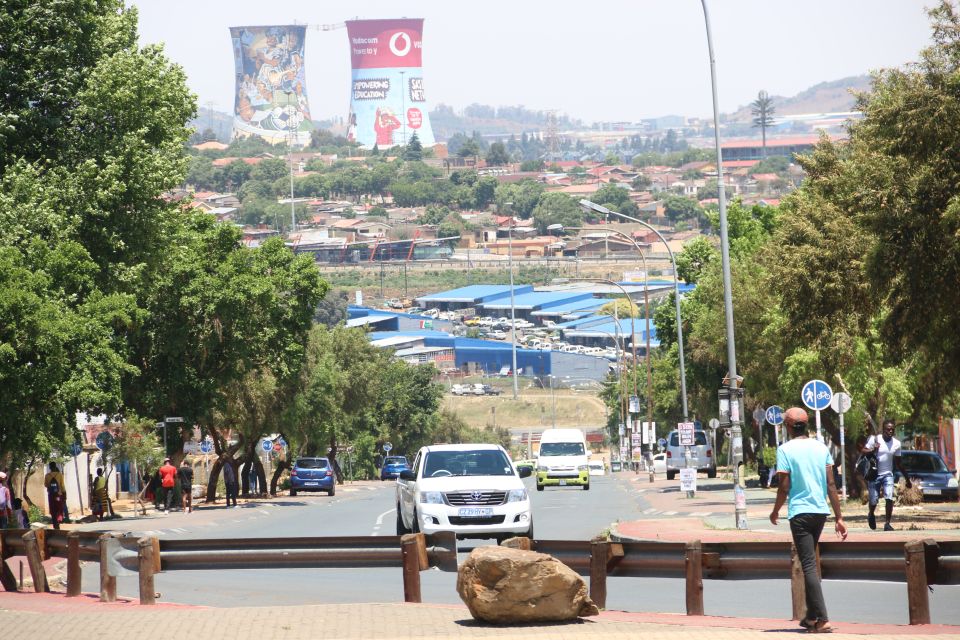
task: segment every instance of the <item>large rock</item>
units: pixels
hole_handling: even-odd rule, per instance
[[[588,595],[587,586],[578,574],[556,559],[546,554],[503,547],[485,546],[473,550],[458,572],[457,591],[475,619],[501,624],[573,620],[581,616],[596,616],[600,612]]]

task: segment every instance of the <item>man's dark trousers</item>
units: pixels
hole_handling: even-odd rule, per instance
[[[818,542],[826,521],[826,514],[805,513],[795,515],[790,521],[790,526],[793,539],[804,574],[807,611],[806,620],[828,620],[827,613],[822,591],[820,577],[817,571],[816,553]]]

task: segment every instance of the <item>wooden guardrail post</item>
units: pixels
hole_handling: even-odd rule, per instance
[[[0,529],[0,583],[7,592],[15,592],[18,590],[16,578],[12,571],[7,564],[7,560],[14,555],[8,544],[5,543],[4,536],[4,532]]]
[[[687,615],[695,615],[700,616],[704,615],[703,596],[703,567],[702,544],[700,540],[686,542],[685,553],[686,591],[686,607]]]
[[[98,538],[100,561],[100,602],[116,602],[116,578],[108,574],[108,542],[113,536],[110,534],[103,534]]]
[[[80,559],[80,535],[78,530],[70,530],[67,535],[67,588],[66,597],[75,597],[81,595],[81,576],[82,578]]]
[[[791,584],[792,620],[801,620],[805,618],[806,612],[805,579],[802,566],[799,558],[798,551],[795,545],[791,543]]]
[[[610,554],[610,543],[603,540],[592,540],[591,545],[590,576],[590,588],[589,593],[591,598],[599,609],[606,609],[607,585],[607,565]]]
[[[930,624],[930,614],[924,543],[920,541],[911,541],[904,544],[905,568],[907,586],[909,618],[909,625]]]
[[[35,592],[49,592],[49,587],[42,562],[42,554],[38,539],[37,530],[31,530],[26,532],[23,536],[25,547],[25,554],[27,558],[33,582]]]
[[[428,560],[426,556],[425,538],[422,534],[406,534],[401,537],[401,546],[404,595],[404,602],[417,603],[422,603],[420,573],[422,567],[428,566]]]
[[[154,538],[145,537],[138,540],[138,555],[139,565],[138,569],[140,604],[143,605],[155,605],[154,565]]]

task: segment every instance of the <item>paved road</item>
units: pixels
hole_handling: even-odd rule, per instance
[[[199,538],[293,536],[393,535],[395,531],[394,491],[392,483],[341,489],[333,499],[319,493],[244,505],[237,509],[209,509],[187,514],[123,521],[124,529],[167,538]],[[398,569],[313,570],[289,569],[279,570],[183,571],[162,573],[155,578],[161,601],[229,607],[328,603],[393,602],[402,601],[402,578]],[[560,487],[536,493],[531,480],[527,480],[533,504],[537,538],[589,540],[618,520],[673,517],[674,512],[658,504],[655,509],[626,473],[593,478],[591,491]],[[907,623],[906,586],[898,583],[826,581],[825,592],[833,619],[858,622]],[[788,618],[790,614],[790,593],[788,580],[704,581],[706,615]],[[663,612],[683,612],[684,582],[673,578],[609,578],[607,607],[612,610]],[[455,588],[456,574],[431,570],[421,574],[424,603],[460,604]],[[937,587],[930,595],[933,623],[960,624],[960,587]],[[118,578],[118,593],[133,597],[139,592],[136,577]],[[95,563],[84,574],[84,590],[96,592],[99,587]],[[491,542],[470,540],[460,542],[461,556],[475,546]]]

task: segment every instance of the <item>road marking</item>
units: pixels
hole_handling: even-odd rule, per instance
[[[699,517],[707,517],[712,515],[712,512],[693,512],[689,514],[690,516]]]
[[[662,515],[668,516],[672,516],[677,515],[678,512],[674,511],[666,511],[668,512],[663,512]]]
[[[395,513],[395,509],[393,508],[379,515],[376,521],[376,527],[382,526],[384,517],[390,514]]]
[[[644,515],[649,515],[657,512],[658,510],[654,508],[650,508],[645,510],[642,512]]]

